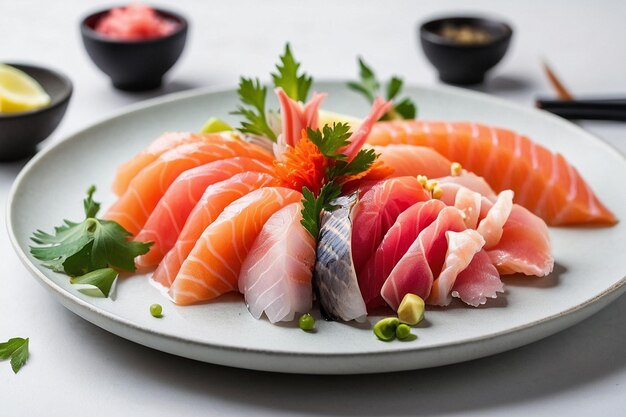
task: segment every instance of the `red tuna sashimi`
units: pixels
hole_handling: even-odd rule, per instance
[[[486,251],[500,274],[522,273],[526,275],[543,276],[547,275],[553,270],[554,262],[552,255],[548,228],[545,222],[540,218],[521,206],[514,204],[506,223],[504,224],[501,237],[496,245]]]
[[[227,292],[238,290],[238,279],[243,262],[266,221],[278,210],[287,205],[302,200],[302,194],[284,187],[263,187],[244,196],[227,206],[219,217],[205,229],[181,267],[169,291],[170,296],[175,303],[185,305],[213,299]]]
[[[352,252],[354,265],[357,276],[378,247],[384,235],[393,224],[400,213],[415,203],[428,200],[430,197],[415,177],[399,177],[381,181],[362,194],[361,198],[354,210],[353,215]]]
[[[393,176],[412,176],[423,175],[432,178],[442,177],[450,175],[451,166],[451,162],[431,148],[411,145],[389,145],[387,146],[377,146],[373,147],[376,153],[380,155],[378,160],[382,161],[387,166],[393,168]]]
[[[392,270],[381,289],[381,295],[391,308],[396,310],[404,296],[409,293],[416,294],[426,300],[431,292],[434,283],[433,279],[439,276],[444,266],[448,245],[446,231],[462,231],[466,229],[461,212],[453,207],[447,207],[440,211],[435,221],[421,231],[417,237]]]
[[[183,144],[161,155],[153,162],[138,173],[130,183],[128,188],[124,193],[109,209],[105,215],[106,219],[115,221],[131,233],[136,234],[143,226],[155,207],[170,185],[180,174],[189,169],[218,160],[240,156],[255,158],[272,164],[273,157],[261,148],[241,140],[219,135],[210,136],[211,140]]]
[[[421,231],[433,222],[441,210],[447,206],[439,200],[429,200],[424,202],[419,202],[413,205],[400,214],[392,226],[385,235],[372,258],[370,258],[358,276],[359,286],[368,310],[385,305],[385,303],[381,295],[381,289],[387,278],[395,266],[416,239]]]
[[[181,266],[206,228],[216,219],[229,204],[249,193],[262,187],[270,185],[274,182],[274,178],[268,174],[253,172],[245,172],[235,175],[231,178],[211,185],[206,189],[203,195],[190,214],[173,248],[169,251],[161,262],[153,275],[153,279],[166,287],[170,287]]]
[[[316,243],[314,238],[301,224],[302,203],[292,203],[275,212],[264,225],[242,265],[238,283],[239,291],[244,294],[247,306],[253,317],[259,319],[264,311],[271,323],[293,320],[296,312],[306,314],[312,307],[312,276],[316,255]]]
[[[452,297],[460,298],[465,303],[476,307],[487,302],[487,298],[496,298],[498,292],[504,292],[504,287],[498,273],[489,256],[485,250],[480,250],[473,258],[469,265],[462,271],[457,276],[451,292]]]
[[[136,235],[135,240],[140,241],[153,242],[149,252],[137,258],[136,263],[137,267],[144,269],[156,266],[174,245],[190,213],[202,196],[207,187],[212,184],[229,178],[238,173],[249,171],[268,173],[272,172],[271,165],[255,159],[244,157],[236,157],[213,162],[185,171],[172,183],[158,203],[140,232]]]
[[[558,225],[590,223],[613,224],[617,221],[615,217],[599,200],[574,167],[569,164],[562,155],[555,153],[510,130],[482,125],[477,123],[455,122],[405,121],[379,122],[373,128],[368,138],[369,145],[408,144],[431,147],[450,160],[459,162],[466,168],[485,178],[496,191],[510,189],[515,192],[515,202],[522,205],[541,217],[549,224]]]

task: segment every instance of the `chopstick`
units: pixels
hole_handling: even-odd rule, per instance
[[[558,97],[562,100],[573,100],[574,98],[570,92],[564,85],[544,59],[543,64],[543,68],[544,72],[548,79],[548,80],[555,91]]]
[[[626,99],[618,98],[597,98],[599,99],[577,100],[561,100],[539,99],[535,102],[537,107],[543,109],[567,119],[602,120],[626,121]]]

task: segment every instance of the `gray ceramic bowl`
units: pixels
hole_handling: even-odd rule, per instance
[[[51,103],[47,106],[27,112],[0,114],[0,161],[10,161],[24,158],[35,153],[38,144],[49,136],[58,126],[64,115],[73,90],[71,81],[65,76],[55,71],[38,66],[13,63],[6,63],[23,71],[36,80],[44,89],[51,98]]]

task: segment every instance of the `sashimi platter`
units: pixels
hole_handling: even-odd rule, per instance
[[[450,88],[429,89],[405,86],[399,77],[380,82],[372,68],[359,58],[359,77],[351,82],[316,82],[303,70],[287,44],[268,83],[243,76],[237,90],[189,92],[158,99],[101,122],[47,149],[28,164],[14,185],[7,212],[9,235],[24,264],[65,306],[91,322],[125,338],[167,352],[217,364],[272,371],[311,373],[361,373],[416,369],[483,357],[538,340],[588,317],[624,292],[624,185],[626,165],[622,156],[569,122],[481,95]]]

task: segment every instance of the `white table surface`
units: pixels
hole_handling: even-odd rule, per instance
[[[17,336],[30,337],[31,359],[18,375],[13,375],[8,363],[0,363],[0,416],[241,415],[339,415],[343,416],[432,415],[504,415],[517,416],[566,414],[616,416],[626,414],[626,296],[588,320],[540,342],[502,354],[465,363],[420,371],[368,376],[307,376],[274,374],[227,368],[188,360],[148,349],[108,333],[67,311],[33,280],[14,254],[3,227],[0,232],[0,341]],[[307,70],[318,78],[347,78],[356,75],[355,54],[362,54],[384,78],[396,72],[412,83],[435,84],[439,81],[416,44],[416,23],[435,14],[468,11],[505,17],[515,26],[515,35],[509,53],[480,90],[531,106],[535,95],[551,93],[540,71],[540,58],[547,57],[575,93],[626,94],[626,3],[617,0],[600,2],[540,1],[509,2],[479,1],[463,3],[447,1],[228,1],[161,0],[190,17],[192,25],[186,51],[161,90],[142,94],[129,94],[114,90],[85,54],[78,34],[79,17],[108,3],[83,0],[48,1],[42,0],[0,0],[0,61],[33,62],[61,69],[72,78],[76,89],[64,121],[48,141],[48,145],[129,104],[154,96],[201,86],[235,85],[240,74],[267,76],[287,39]],[[586,122],[582,126],[626,153],[626,123]],[[4,217],[8,190],[24,162],[0,163],[0,215]]]

